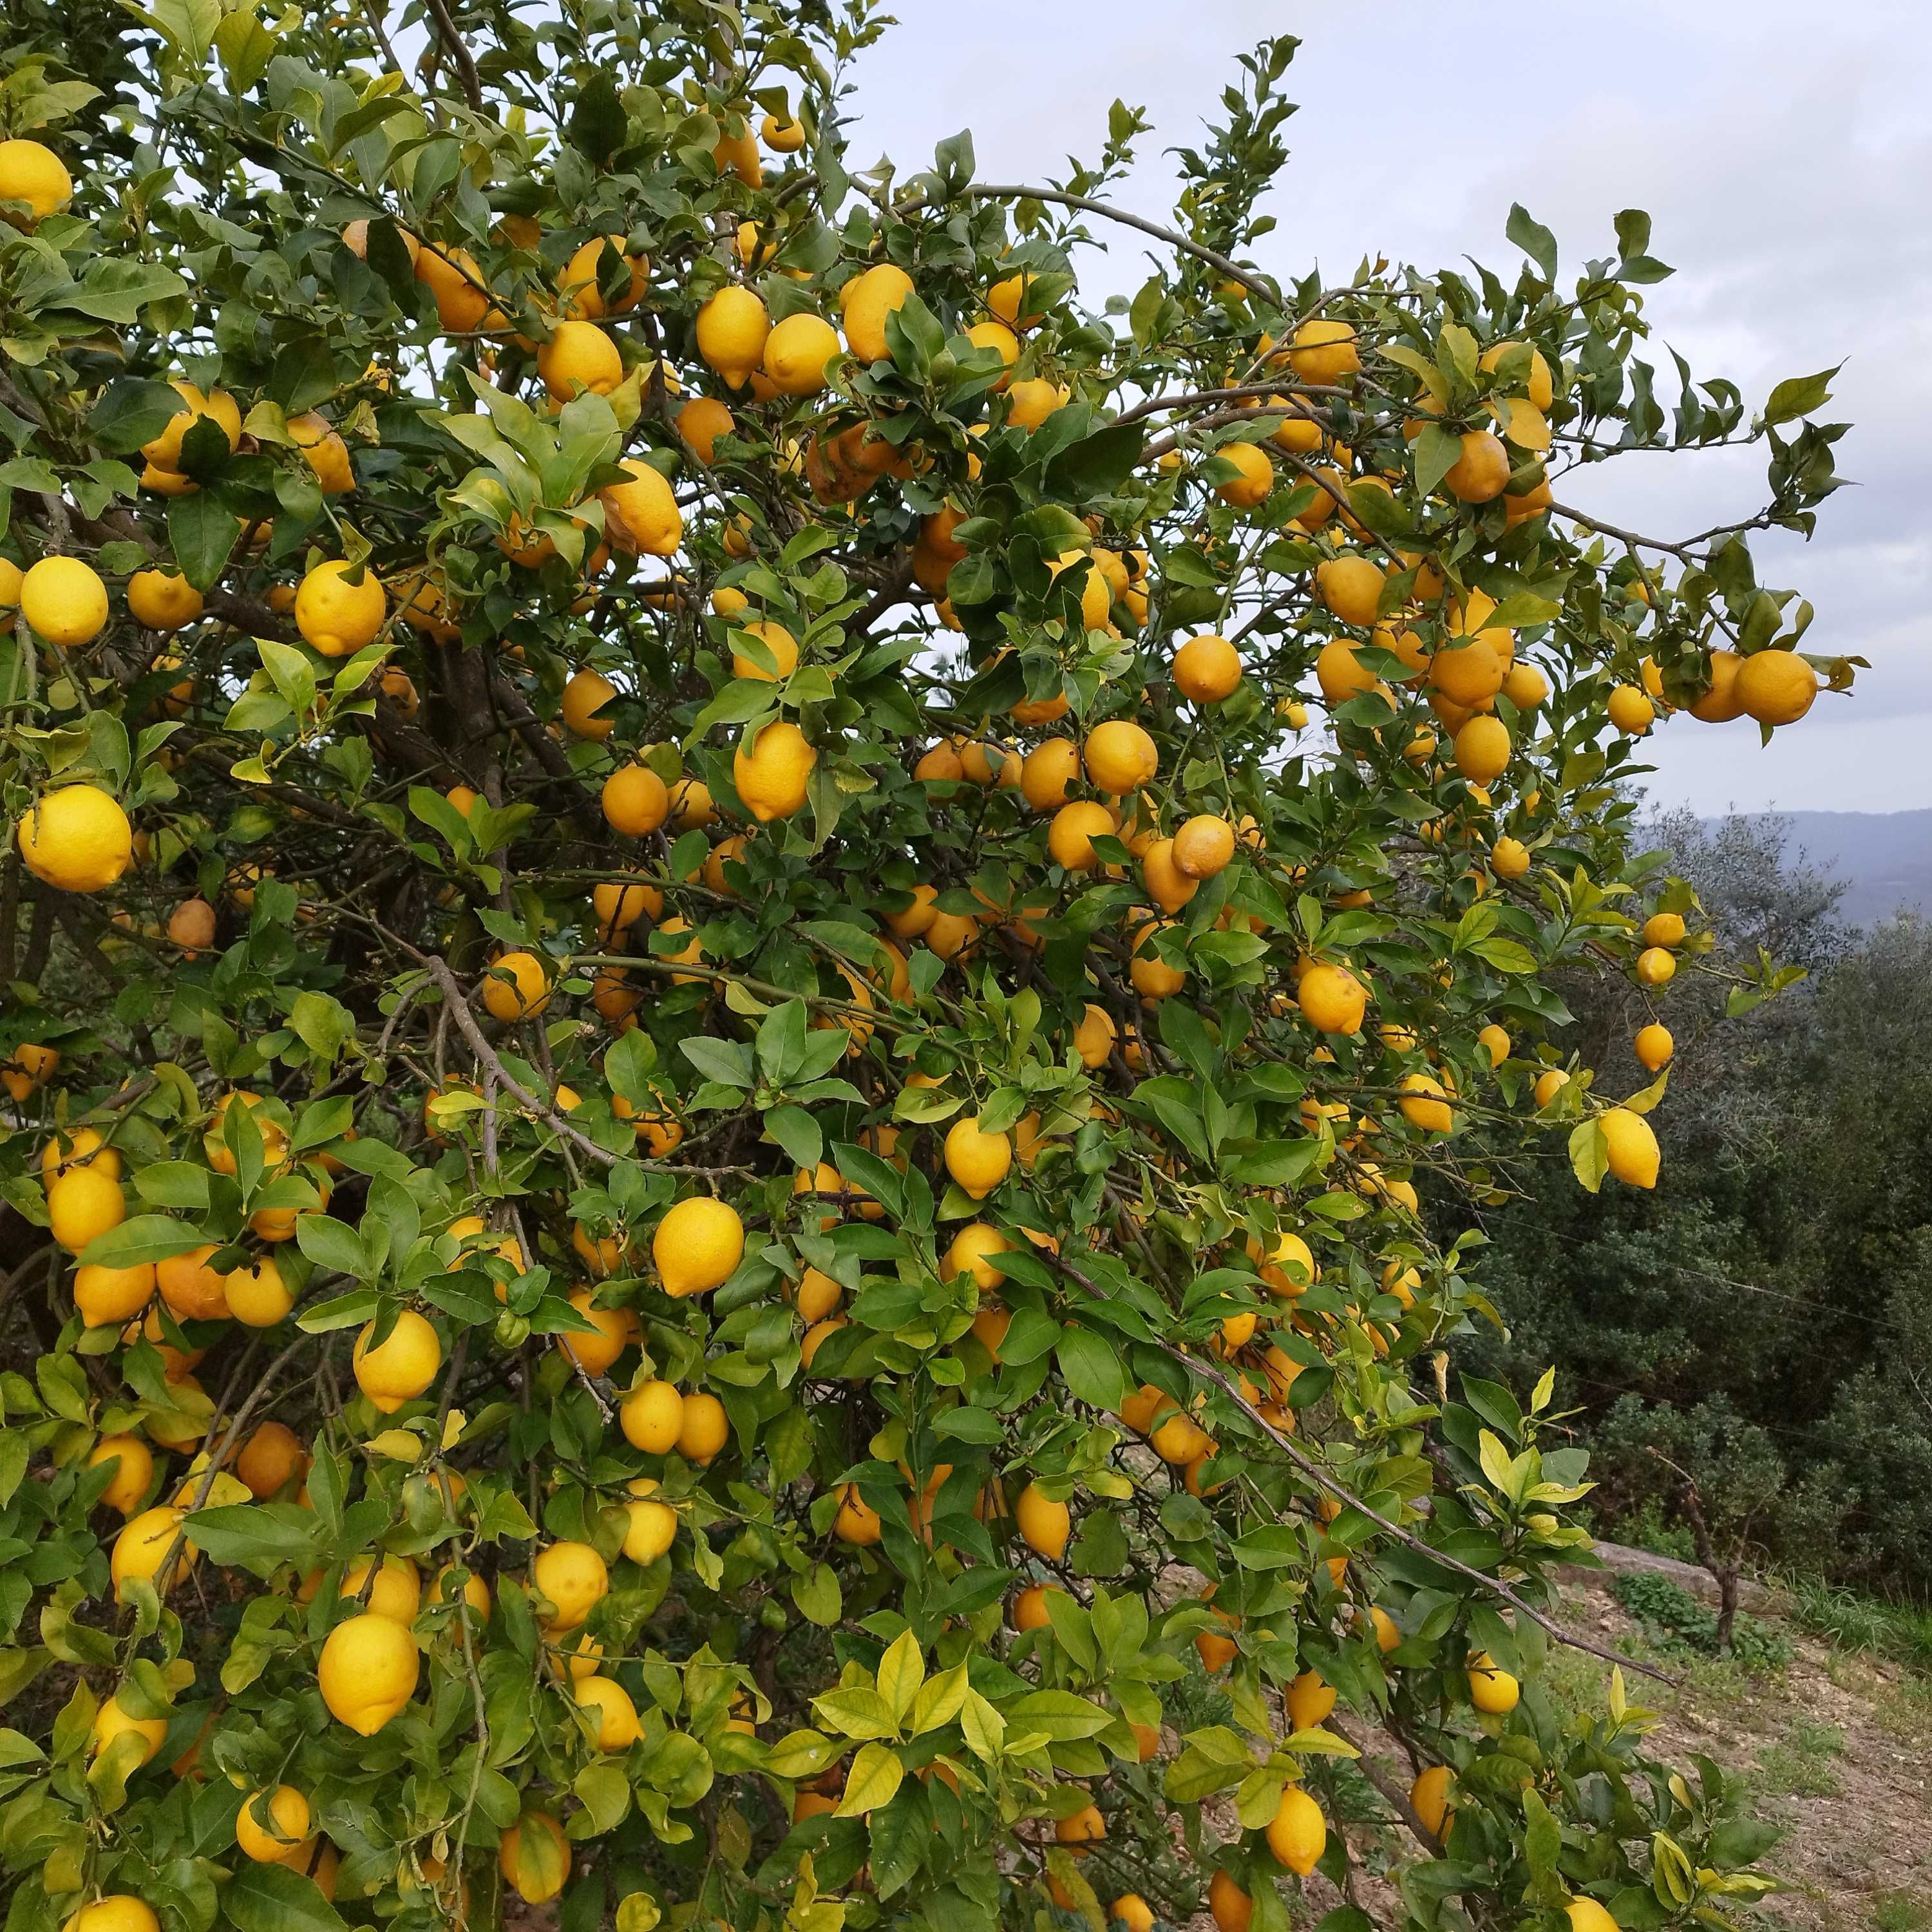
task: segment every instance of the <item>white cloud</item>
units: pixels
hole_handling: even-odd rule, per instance
[[[1660,736],[1658,794],[1671,802],[1898,808],[1932,804],[1932,766],[1915,744],[1932,712],[1932,128],[1922,108],[1932,82],[1932,12],[1918,0],[1858,0],[1828,16],[1794,0],[1597,0],[1497,28],[1494,16],[1438,0],[1384,0],[1373,10],[1372,61],[1360,14],[1334,7],[1286,17],[1277,0],[1111,0],[1106,6],[983,0],[969,9],[902,0],[902,26],[857,64],[860,150],[922,165],[937,139],[970,126],[982,179],[1039,179],[1096,150],[1114,98],[1149,107],[1156,130],[1121,200],[1156,218],[1172,201],[1171,146],[1193,142],[1244,52],[1264,34],[1295,26],[1304,36],[1286,91],[1304,105],[1286,128],[1293,158],[1272,207],[1280,225],[1260,246],[1266,266],[1298,274],[1313,260],[1343,271],[1373,248],[1435,267],[1468,255],[1508,268],[1516,258],[1502,234],[1510,202],[1520,200],[1559,236],[1569,265],[1610,250],[1614,212],[1642,206],[1654,217],[1653,249],[1680,273],[1648,292],[1661,366],[1674,344],[1700,376],[1726,375],[1756,404],[1777,380],[1846,361],[1829,415],[1857,425],[1840,446],[1840,469],[1857,482],[1826,504],[1814,542],[1774,534],[1758,540],[1762,578],[1800,589],[1817,607],[1812,645],[1872,658],[1853,700],[1828,699],[1762,753],[1744,725],[1719,733],[1682,722]],[[1670,537],[1754,508],[1763,460],[1756,454],[1626,459],[1574,479],[1565,494],[1618,523]],[[1145,272],[1132,242],[1105,280],[1132,286]]]

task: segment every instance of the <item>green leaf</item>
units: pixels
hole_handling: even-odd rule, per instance
[[[169,541],[183,574],[196,589],[205,592],[213,588],[227,563],[242,530],[242,522],[215,495],[206,490],[170,500],[167,514]]]
[[[1418,490],[1425,496],[1432,493],[1448,472],[1460,459],[1462,453],[1460,437],[1453,431],[1433,422],[1422,431],[1414,447],[1414,463]]]
[[[224,1505],[190,1514],[184,1524],[191,1541],[219,1566],[242,1566],[263,1577],[284,1563],[304,1566],[313,1562],[321,1552],[327,1532],[317,1514],[293,1503]]]
[[[203,1244],[205,1238],[199,1231],[171,1216],[142,1215],[134,1216],[95,1238],[79,1258],[82,1263],[118,1268],[159,1262]]]
[[[1568,1137],[1568,1154],[1577,1180],[1588,1192],[1598,1193],[1607,1171],[1608,1142],[1599,1120],[1593,1117],[1580,1121]]]
[[[238,1932],[347,1932],[346,1924],[310,1878],[284,1865],[242,1862],[242,1868],[220,1891],[220,1904],[227,1922]]]
[[[368,1258],[358,1232],[340,1221],[319,1213],[298,1216],[296,1224],[297,1244],[305,1257],[322,1268],[362,1280],[368,1271]]]
[[[623,144],[627,131],[627,118],[613,74],[601,68],[595,70],[579,92],[567,123],[570,144],[602,166]]]
[[[1118,424],[1108,425],[1060,450],[1046,466],[1045,481],[1048,492],[1082,502],[1116,494],[1141,460],[1144,441],[1139,424]]]
[[[1042,1732],[1057,1743],[1092,1737],[1114,1722],[1112,1714],[1069,1690],[1043,1690],[1024,1695],[1005,1709],[1007,1723],[1021,1730]]]
[[[110,382],[88,415],[88,428],[98,446],[116,455],[128,455],[158,436],[184,405],[178,392],[167,382],[123,376]]]
[[[1559,256],[1556,240],[1551,230],[1535,220],[1520,203],[1513,204],[1505,228],[1506,237],[1532,258],[1546,282],[1554,282]]]
[[[1070,1390],[1080,1400],[1103,1412],[1117,1410],[1128,1392],[1127,1378],[1115,1347],[1094,1330],[1071,1325],[1061,1331],[1055,1351],[1060,1370]]]
[[[1767,424],[1775,426],[1801,417],[1822,406],[1829,399],[1829,385],[1840,370],[1840,364],[1808,376],[1788,379],[1777,384],[1764,406],[1763,419]]]
[[[836,1572],[824,1562],[815,1563],[809,1571],[794,1579],[791,1587],[791,1597],[797,1609],[808,1621],[821,1628],[832,1628],[840,1621],[843,1597]]]

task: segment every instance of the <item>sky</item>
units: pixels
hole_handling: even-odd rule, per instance
[[[1651,250],[1679,272],[1646,292],[1659,369],[1676,347],[1700,377],[1729,376],[1754,410],[1778,380],[1845,364],[1821,420],[1851,422],[1837,466],[1851,483],[1825,503],[1812,541],[1777,532],[1754,539],[1760,581],[1808,596],[1817,611],[1808,646],[1869,658],[1850,698],[1823,694],[1808,718],[1762,748],[1749,720],[1714,728],[1681,718],[1655,734],[1652,799],[1710,814],[1783,808],[1882,812],[1932,806],[1932,9],[1922,0],[1843,0],[1828,13],[1788,0],[1599,0],[1502,14],[1453,0],[1382,0],[1371,10],[1268,0],[898,0],[898,26],[854,62],[856,159],[892,154],[904,173],[926,163],[936,141],[970,127],[981,180],[1040,182],[1098,152],[1114,99],[1147,107],[1154,126],[1119,204],[1156,220],[1172,208],[1174,176],[1162,149],[1194,142],[1244,52],[1267,33],[1298,32],[1304,43],[1282,85],[1302,109],[1286,125],[1292,161],[1265,208],[1280,224],[1256,246],[1260,266],[1285,280],[1316,262],[1345,278],[1366,251],[1436,269],[1475,257],[1510,277],[1520,259],[1503,233],[1516,200],[1558,236],[1566,279],[1586,257],[1614,254],[1613,214],[1639,206],[1654,218]],[[1612,522],[1668,538],[1759,508],[1763,451],[1632,455],[1566,479],[1563,498]],[[1136,287],[1148,272],[1138,239],[1119,230],[1112,264],[1084,263],[1082,286]]]

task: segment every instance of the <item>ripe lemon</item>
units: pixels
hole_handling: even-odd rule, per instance
[[[306,1472],[310,1460],[298,1438],[284,1424],[272,1420],[262,1424],[252,1432],[236,1460],[235,1472],[257,1501],[266,1500]]]
[[[1197,705],[1222,702],[1238,687],[1243,672],[1238,650],[1226,638],[1211,633],[1187,639],[1174,652],[1172,666],[1174,682],[1183,696]]]
[[[226,1298],[226,1276],[207,1266],[208,1260],[218,1250],[212,1244],[203,1244],[185,1252],[166,1258],[156,1266],[156,1277],[161,1298],[181,1320],[211,1320],[226,1318],[231,1312]]]
[[[641,1725],[633,1701],[621,1685],[612,1679],[593,1675],[571,1680],[570,1688],[575,1701],[590,1719],[594,1748],[602,1753],[626,1750],[641,1736]]]
[[[724,403],[713,398],[699,396],[688,400],[678,411],[674,421],[679,435],[702,464],[708,467],[716,461],[716,444],[719,436],[732,433],[736,424],[730,411]]]
[[[1540,1073],[1534,1084],[1534,1096],[1538,1109],[1547,1108],[1558,1092],[1570,1082],[1570,1075],[1562,1069],[1550,1068]]]
[[[1070,739],[1051,737],[1027,754],[1022,764],[1020,790],[1029,804],[1036,812],[1055,809],[1067,802],[1067,788],[1079,777],[1080,758],[1078,748]]]
[[[305,1796],[291,1785],[281,1784],[271,1792],[263,1791],[251,1794],[237,1816],[235,1828],[237,1847],[250,1860],[264,1863],[282,1863],[304,1850],[311,1822],[310,1806]]]
[[[624,1436],[633,1446],[650,1454],[668,1454],[676,1445],[682,1423],[683,1399],[679,1390],[668,1382],[654,1378],[638,1386],[626,1397],[620,1410],[620,1423]]]
[[[1508,728],[1500,719],[1484,713],[1468,718],[1456,732],[1454,742],[1456,767],[1472,784],[1486,785],[1499,778],[1508,767],[1514,748]]]
[[[1426,1768],[1412,1782],[1409,1804],[1426,1828],[1439,1840],[1445,1836],[1453,1815],[1447,1801],[1454,1774],[1451,1768],[1445,1765]]]
[[[1303,1671],[1292,1682],[1286,1694],[1286,1707],[1294,1730],[1311,1729],[1322,1724],[1335,1708],[1337,1692],[1316,1672],[1312,1670]]]
[[[383,1553],[372,1586],[369,1582],[373,1559],[365,1555],[347,1565],[334,1593],[334,1600],[376,1616],[384,1617],[406,1628],[412,1623],[422,1604],[421,1577],[412,1561],[392,1553]],[[312,1602],[320,1592],[326,1572],[319,1568],[306,1574],[297,1592],[299,1602]]]
[[[1793,651],[1772,648],[1744,658],[1736,677],[1735,696],[1742,709],[1760,724],[1774,727],[1790,724],[1802,718],[1810,708],[1820,689],[1817,674],[1804,659]]]
[[[940,1276],[949,1280],[962,1272],[970,1274],[982,1294],[996,1290],[1005,1276],[997,1264],[997,1256],[1012,1251],[1012,1244],[999,1231],[984,1222],[972,1222],[962,1227],[948,1247],[940,1262]]]
[[[1314,669],[1324,701],[1332,708],[1360,694],[1382,688],[1376,674],[1360,660],[1353,644],[1346,639],[1334,639],[1324,644],[1317,655]]]
[[[101,1755],[119,1736],[134,1736],[141,1740],[144,1748],[136,1768],[152,1760],[165,1739],[169,1725],[166,1718],[140,1718],[130,1715],[123,1708],[117,1696],[110,1696],[98,1710],[92,1726],[92,1748],[94,1755]]]
[[[1490,633],[1481,633],[1466,638],[1436,651],[1430,661],[1428,677],[1431,687],[1456,704],[1473,710],[1486,706],[1502,688],[1508,670]],[[1494,636],[1506,638],[1508,634],[1498,632]]]
[[[146,1902],[129,1894],[110,1894],[82,1907],[67,1921],[62,1932],[160,1932],[160,1920]]]
[[[249,1267],[233,1270],[224,1280],[224,1298],[227,1312],[248,1327],[272,1328],[286,1316],[294,1304],[294,1296],[272,1257],[264,1257]]]
[[[482,982],[483,1004],[494,1018],[507,1024],[538,1016],[546,1009],[550,995],[549,982],[543,962],[529,951],[514,950],[500,953],[488,968]]]
[[[1019,351],[1018,340],[1014,332],[1001,322],[989,320],[975,323],[965,332],[968,340],[976,350],[991,349],[996,352],[1009,370],[1018,360]],[[1005,390],[1008,380],[1004,375],[994,386],[995,393]]]
[[[1378,602],[1385,579],[1382,569],[1367,557],[1352,554],[1323,561],[1316,569],[1316,591],[1328,610],[1341,622],[1362,628],[1373,627],[1377,618]]]
[[[1406,1075],[1401,1083],[1400,1111],[1411,1124],[1423,1131],[1446,1133],[1453,1131],[1455,1124],[1453,1110],[1448,1104],[1442,1084],[1432,1077],[1417,1072]]]
[[[1105,1008],[1089,1002],[1074,1033],[1073,1046],[1083,1065],[1090,1070],[1105,1064],[1111,1053],[1118,1033],[1112,1017]]]
[[[1276,1813],[1267,1827],[1266,1835],[1270,1850],[1280,1864],[1302,1877],[1312,1872],[1326,1847],[1327,1835],[1326,1822],[1316,1802],[1299,1785],[1292,1785],[1283,1790]]]
[[[1286,354],[1295,374],[1305,382],[1318,386],[1334,386],[1360,370],[1361,366],[1355,331],[1350,324],[1336,320],[1312,320],[1298,328]]]
[[[198,421],[206,418],[214,422],[224,432],[231,452],[238,445],[242,429],[239,406],[231,395],[218,388],[204,394],[194,385],[177,379],[170,383],[186,406],[172,416],[159,436],[142,447],[141,454],[157,471],[177,473],[181,469],[180,454],[182,441]]]
[[[1510,464],[1507,449],[1501,440],[1488,430],[1463,432],[1460,439],[1461,452],[1442,480],[1452,494],[1462,502],[1480,504],[1490,502],[1503,492],[1509,480]]]
[[[1316,964],[1304,975],[1295,994],[1301,1012],[1317,1030],[1328,1034],[1351,1035],[1360,1030],[1366,1010],[1366,994],[1363,985],[1346,968],[1331,964]]]
[[[292,440],[325,495],[346,494],[356,487],[349,449],[343,438],[320,412],[309,410],[287,418],[287,427]]]
[[[307,572],[297,590],[295,608],[296,625],[302,638],[324,656],[333,658],[352,655],[373,642],[383,627],[388,604],[383,586],[373,570],[339,560],[324,562]]]
[[[1528,370],[1523,390],[1532,406],[1540,412],[1547,412],[1554,399],[1554,386],[1552,371],[1540,350],[1531,346]],[[1485,373],[1495,371],[1506,354],[1520,350],[1523,344],[1507,340],[1494,344],[1482,352],[1478,367]]]
[[[761,621],[744,625],[734,634],[732,666],[734,677],[772,682],[788,677],[798,664],[798,645],[790,631],[776,622]],[[754,639],[772,662],[770,668],[752,652],[740,647],[740,638]]]
[[[769,112],[764,117],[760,127],[760,139],[775,152],[788,154],[798,152],[804,146],[806,136],[804,127],[796,118],[782,118]]]
[[[1036,428],[1070,399],[1068,389],[1043,377],[1032,377],[1012,383],[1008,391],[1007,425],[1027,430]],[[1089,628],[1101,628],[1090,622]]]
[[[1636,964],[1636,976],[1641,983],[1652,988],[1667,983],[1674,975],[1677,967],[1675,956],[1665,947],[1652,946],[1640,952]]]
[[[1227,820],[1216,815],[1203,814],[1190,818],[1175,832],[1172,843],[1173,862],[1185,876],[1198,880],[1214,878],[1232,861],[1236,845],[1234,828]]]
[[[526,1812],[500,1837],[499,1866],[504,1880],[526,1904],[542,1904],[559,1895],[569,1874],[572,1858],[568,1840],[557,1822],[545,1812]]]
[[[1531,711],[1541,705],[1548,698],[1550,688],[1547,680],[1535,666],[1526,663],[1513,663],[1507,671],[1501,688],[1504,695],[1520,710]]]
[[[104,1437],[88,1456],[86,1466],[91,1468],[111,1462],[117,1464],[99,1500],[126,1518],[132,1515],[148,1493],[154,1472],[154,1459],[146,1444],[135,1436],[122,1434]]]
[[[734,781],[741,799],[760,824],[792,815],[806,804],[811,776],[817,765],[818,754],[796,725],[785,719],[765,725],[748,744],[742,738],[734,756]]]
[[[1123,796],[1153,780],[1159,769],[1158,751],[1152,738],[1142,727],[1129,721],[1114,719],[1099,724],[1088,736],[1084,752],[1087,776],[1099,790],[1113,796]]]
[[[962,1118],[950,1130],[944,1141],[944,1156],[948,1174],[974,1199],[982,1199],[1000,1184],[1010,1169],[1012,1156],[1012,1142],[1007,1134],[982,1132],[977,1114]]]
[[[549,340],[538,348],[536,359],[538,374],[550,395],[566,403],[586,392],[608,396],[622,383],[625,373],[621,355],[613,338],[592,321],[568,319],[556,324]]]
[[[1219,1932],[1249,1932],[1253,1915],[1252,1900],[1225,1870],[1216,1870],[1209,1885],[1210,1910]]]
[[[569,1298],[573,1310],[592,1323],[596,1333],[572,1332],[559,1335],[559,1344],[566,1356],[585,1373],[593,1376],[604,1374],[636,1335],[636,1317],[629,1309],[593,1306],[590,1288],[574,1290]]]
[[[1532,857],[1528,848],[1520,841],[1509,836],[1498,839],[1490,853],[1490,865],[1498,877],[1507,880],[1522,877],[1530,868]]]
[[[826,386],[826,363],[842,352],[838,334],[830,324],[816,314],[804,312],[788,316],[772,328],[764,344],[764,370],[781,394],[796,398],[816,394]]]
[[[1055,1562],[1064,1556],[1070,1534],[1071,1517],[1068,1504],[1048,1499],[1034,1484],[1029,1483],[1015,1500],[1014,1519],[1023,1540],[1038,1555]]]
[[[675,1539],[677,1516],[670,1505],[653,1498],[645,1484],[654,1488],[649,1478],[638,1478],[629,1486],[634,1499],[626,1504],[628,1520],[622,1545],[622,1553],[632,1562],[646,1565],[657,1560],[670,1548]]]
[[[1580,1895],[1568,1900],[1564,1908],[1573,1932],[1618,1932],[1617,1922],[1612,1914],[1596,1900]]]
[[[1178,929],[1173,920],[1149,920],[1131,929],[1128,940],[1132,950],[1129,976],[1133,988],[1147,1000],[1156,1000],[1172,996],[1185,983],[1186,974],[1183,968],[1171,965],[1161,958],[1149,942],[1160,932]]]
[[[616,729],[616,719],[608,713],[607,707],[620,695],[615,685],[601,674],[587,668],[580,668],[574,672],[565,686],[561,702],[561,716],[566,728],[578,739],[599,742],[609,737]]]
[[[701,1196],[677,1202],[664,1215],[652,1238],[652,1258],[666,1293],[676,1298],[706,1292],[721,1286],[736,1270],[744,1253],[744,1228],[737,1211],[728,1203]]]
[[[1652,1022],[1640,1029],[1635,1037],[1633,1048],[1640,1062],[1649,1071],[1657,1072],[1669,1064],[1674,1054],[1674,1040],[1668,1028],[1659,1023]]]
[[[1640,736],[1648,733],[1654,722],[1655,710],[1650,699],[1640,688],[1631,686],[1618,686],[1611,692],[1607,704],[1607,716],[1612,727],[1627,736]]]
[[[177,629],[200,616],[205,603],[202,595],[184,576],[158,568],[136,572],[128,580],[126,593],[130,614],[140,622],[150,628],[166,632]]]
[[[71,1253],[80,1254],[96,1238],[121,1223],[126,1216],[125,1202],[118,1181],[96,1166],[77,1167],[61,1174],[47,1190],[46,1200],[50,1228],[56,1243]]]
[[[21,583],[18,608],[28,623],[43,639],[62,649],[71,649],[92,641],[106,626],[109,614],[107,592],[103,579],[89,565],[76,558],[54,555],[42,558],[26,571]]]
[[[64,212],[72,200],[73,183],[68,171],[58,156],[41,142],[26,139],[0,140],[0,202],[25,202],[28,208],[24,224],[29,227],[48,215]]]
[[[1149,894],[1162,912],[1172,914],[1178,911],[1192,898],[1199,889],[1199,880],[1181,872],[1174,860],[1172,840],[1157,839],[1148,844],[1142,855],[1143,878]]]
[[[1472,1700],[1477,1709],[1487,1714],[1506,1714],[1516,1707],[1521,1690],[1516,1677],[1497,1666],[1486,1652],[1475,1652],[1469,1656],[1467,1675]]]
[[[1680,944],[1686,936],[1686,922],[1680,914],[1660,911],[1648,916],[1642,927],[1642,936],[1647,946],[1671,948]]]
[[[1500,1066],[1508,1058],[1512,1049],[1512,1042],[1507,1030],[1499,1025],[1492,1023],[1480,1029],[1477,1038],[1487,1052],[1492,1068]]]
[[[1709,652],[1708,689],[1688,706],[1692,716],[1703,722],[1727,722],[1744,715],[1744,706],[1738,690],[1738,680],[1745,660],[1736,652],[1715,648]]]
[[[885,332],[886,319],[914,291],[911,278],[896,265],[883,262],[868,269],[844,285],[841,292],[842,316],[848,344],[856,357],[868,364],[890,358],[890,351]]]
[[[597,236],[581,244],[572,255],[559,280],[559,308],[562,314],[592,320],[609,311],[623,312],[636,305],[647,285],[649,268],[647,256],[626,254],[621,236]],[[600,288],[600,272],[607,247],[623,257],[629,272],[629,286],[613,301],[607,302]]]
[[[1628,1184],[1647,1190],[1654,1187],[1660,1165],[1660,1154],[1655,1136],[1647,1120],[1626,1108],[1610,1108],[1598,1118],[1607,1142],[1607,1168],[1611,1175]]]
[[[591,1545],[578,1541],[561,1541],[548,1546],[533,1562],[530,1575],[533,1592],[550,1604],[553,1613],[546,1621],[546,1628],[553,1630],[574,1629],[584,1622],[594,1606],[609,1589],[608,1571],[602,1558]]]
[[[664,824],[669,811],[668,791],[662,778],[649,766],[640,764],[622,766],[604,782],[600,796],[604,817],[614,830],[633,837],[646,836]]]
[[[1216,485],[1216,493],[1222,501],[1238,508],[1251,508],[1264,502],[1274,488],[1275,475],[1273,464],[1265,453],[1253,443],[1237,442],[1222,446],[1213,453],[1235,468],[1238,475]]]
[[[442,1361],[442,1345],[436,1331],[427,1319],[413,1310],[403,1310],[388,1336],[377,1346],[370,1346],[376,1325],[373,1321],[360,1333],[353,1352],[352,1366],[357,1382],[374,1407],[384,1414],[392,1413],[422,1394],[434,1379]]]
[[[723,1449],[730,1436],[728,1415],[717,1396],[700,1391],[685,1396],[676,1447],[679,1455],[701,1466],[708,1465]]]
[[[72,1291],[76,1307],[89,1327],[125,1321],[146,1309],[157,1286],[155,1270],[151,1263],[122,1268],[83,1264],[76,1270]]]
[[[670,483],[662,472],[640,459],[626,458],[617,466],[628,473],[630,481],[606,487],[598,495],[605,512],[607,533],[614,546],[630,554],[669,556],[676,551],[682,539],[682,519]]]
[[[414,1636],[406,1626],[391,1618],[368,1612],[350,1618],[330,1631],[318,1661],[318,1684],[327,1708],[336,1719],[364,1736],[373,1736],[406,1707],[417,1684],[421,1656]]]
[[[162,1596],[194,1566],[197,1553],[194,1546],[182,1538],[186,1510],[169,1505],[159,1505],[130,1518],[116,1538],[110,1556],[110,1575],[119,1601],[123,1584],[136,1579],[150,1579]]]
[[[699,309],[695,325],[696,345],[704,361],[734,388],[742,386],[760,366],[771,326],[765,304],[753,291],[734,285],[719,290]]]
[[[1075,801],[1059,808],[1048,827],[1048,848],[1053,860],[1066,872],[1092,871],[1100,862],[1091,842],[1096,836],[1114,835],[1118,829],[1114,814],[1105,806],[1092,801]]]

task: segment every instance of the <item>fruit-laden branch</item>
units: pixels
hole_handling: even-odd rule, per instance
[[[1434,1562],[1474,1582],[1531,1620],[1559,1642],[1678,1688],[1683,1680],[1636,1659],[1618,1654],[1572,1633],[1502,1582],[1431,1546],[1372,1507],[1310,1457],[1288,1436],[1272,1426],[1230,1378],[1164,1338],[1154,1336],[1154,1345],[1194,1376],[1213,1383],[1310,1480],[1377,1525],[1402,1544]],[[1067,1261],[1049,1252],[1046,1258],[1098,1303],[1108,1298]]]

